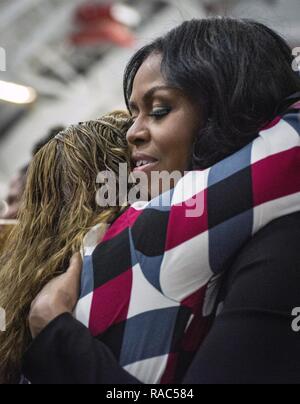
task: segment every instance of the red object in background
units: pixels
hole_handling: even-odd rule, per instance
[[[113,21],[108,20],[104,20],[96,25],[86,27],[85,29],[81,29],[80,32],[75,33],[71,35],[71,40],[73,44],[81,46],[86,45],[95,45],[99,43],[111,42],[120,46],[125,47],[131,47],[135,42],[135,38],[133,34],[124,26],[120,24]]]
[[[105,5],[95,4],[87,4],[79,7],[76,12],[75,17],[76,21],[80,23],[89,23],[98,22],[100,18],[101,19],[106,18],[111,18],[111,11],[112,5],[110,4]]]
[[[114,19],[111,12],[112,8],[111,4],[106,5],[88,4],[79,7],[75,15],[75,20],[78,26],[77,32],[73,33],[70,38],[72,43],[78,46],[92,45],[96,45],[100,43],[113,43],[122,47],[131,47],[135,42],[135,36],[127,27]]]

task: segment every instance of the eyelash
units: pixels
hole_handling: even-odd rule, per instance
[[[160,120],[164,118],[166,116],[171,112],[171,108],[167,107],[163,108],[164,107],[160,108],[155,108],[157,109],[153,111],[148,115],[152,118],[156,120]],[[139,117],[135,116],[132,116],[132,122],[134,123],[137,118]]]
[[[171,108],[167,108],[168,107],[164,108],[158,108],[148,115],[151,117],[157,120],[159,120],[163,118],[168,115],[171,111]]]

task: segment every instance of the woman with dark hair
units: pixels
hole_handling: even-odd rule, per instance
[[[24,372],[32,382],[69,383],[135,383],[134,375],[141,381],[171,382],[299,382],[299,346],[296,333],[292,332],[292,310],[297,306],[300,256],[296,241],[299,237],[300,185],[299,161],[300,133],[299,114],[300,78],[292,69],[291,51],[279,36],[264,26],[252,21],[223,18],[187,22],[141,50],[134,56],[125,73],[125,97],[134,122],[127,135],[135,170],[145,172],[151,181],[151,172],[191,171],[172,191],[169,205],[161,196],[159,208],[152,202],[140,208],[132,206],[111,227],[102,243],[96,246],[92,254],[92,270],[94,286],[78,303],[90,331],[71,316],[77,297],[65,277],[46,288],[33,304],[30,320],[32,334],[36,339],[25,357]],[[164,313],[164,319],[169,319],[166,308],[176,308],[175,320],[168,324],[168,344],[161,349],[166,330],[161,322],[145,322],[145,316],[154,312]],[[146,278],[149,285],[166,300],[149,307],[149,291],[138,298],[138,276]],[[188,201],[203,197],[204,211],[199,217],[187,218],[185,214]],[[112,312],[101,312],[105,300],[114,296]],[[218,314],[208,335],[204,323],[211,320],[210,313]],[[112,286],[110,281],[127,273],[131,273]],[[186,371],[199,347],[198,354],[191,369]],[[213,286],[222,279],[221,291]],[[87,276],[86,263],[82,277]],[[135,321],[140,314],[143,321]],[[147,342],[150,350],[144,351]]]
[[[169,86],[181,90],[200,110],[203,125],[196,138],[193,148],[193,169],[205,169],[227,157],[248,144],[257,137],[258,132],[268,123],[285,111],[292,102],[287,98],[300,90],[300,77],[292,69],[293,56],[289,47],[281,37],[266,26],[254,21],[217,18],[218,19],[194,20],[186,22],[163,37],[146,46],[136,53],[130,62],[125,73],[124,87],[126,103],[130,111],[130,100],[135,76],[144,62],[152,55],[161,55],[161,72]]]

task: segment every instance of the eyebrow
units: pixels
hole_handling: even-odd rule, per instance
[[[144,103],[146,103],[150,100],[157,91],[168,90],[174,90],[174,87],[166,86],[162,85],[164,86],[157,86],[152,88],[145,93],[142,99]],[[137,104],[133,101],[129,101],[129,109],[135,109],[137,108]]]

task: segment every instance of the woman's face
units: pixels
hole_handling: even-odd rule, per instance
[[[128,132],[127,138],[132,155],[135,171],[141,171],[147,174],[149,181],[152,171],[172,173],[179,170],[182,174],[189,168],[194,140],[201,126],[201,111],[199,106],[194,103],[178,89],[168,86],[161,72],[161,55],[153,54],[147,58],[139,70],[135,78],[130,103],[130,109],[134,123]]]

